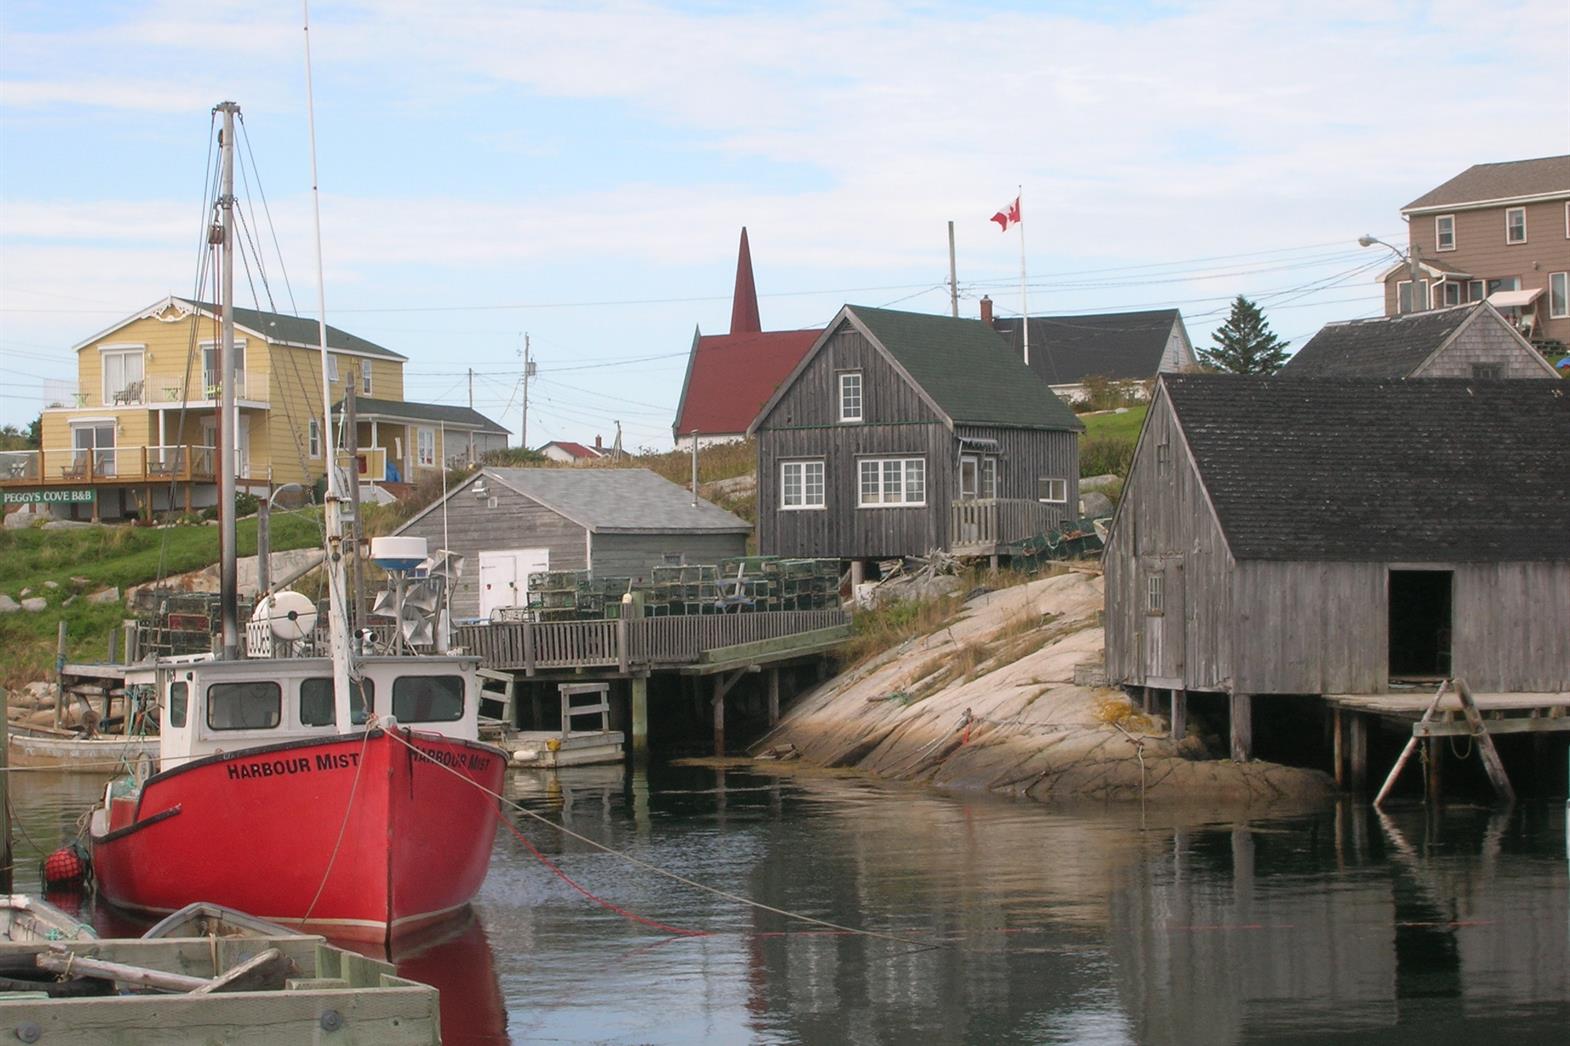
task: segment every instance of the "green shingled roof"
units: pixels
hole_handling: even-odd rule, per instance
[[[292,316],[236,306],[233,311],[236,325],[258,332],[273,341],[316,347],[320,344],[318,321],[313,318]],[[363,354],[397,360],[406,360],[405,356],[332,326],[327,325],[327,341],[329,349]],[[176,298],[188,305],[215,315],[219,313],[219,305],[188,299]]]
[[[450,405],[388,400],[360,396],[356,398],[356,415],[361,418],[375,417],[403,421],[428,422],[473,428],[495,433],[508,434],[509,430],[471,408]],[[344,402],[340,399],[333,407],[335,415],[341,412]]]
[[[859,306],[846,306],[847,311],[864,326],[954,423],[1079,431],[1083,425],[1032,369],[1014,355],[1005,339],[980,321]]]

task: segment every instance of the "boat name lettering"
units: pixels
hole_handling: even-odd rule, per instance
[[[266,777],[290,775],[301,773],[312,772],[311,761],[306,757],[294,757],[247,764],[232,764],[227,767],[229,779],[242,780]]]
[[[422,759],[455,768],[464,768],[478,771],[486,769],[490,765],[491,758],[488,754],[473,752],[454,752],[423,748],[416,746],[416,750]]]
[[[316,770],[344,769],[358,765],[360,752],[318,754],[316,758]]]

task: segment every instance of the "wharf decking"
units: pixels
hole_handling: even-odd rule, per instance
[[[1419,737],[1458,736],[1472,733],[1473,729],[1463,717],[1462,701],[1456,693],[1448,693],[1439,701],[1434,718],[1427,722],[1419,722],[1433,701],[1433,691],[1416,690],[1381,694],[1332,694],[1324,696],[1326,703],[1333,709],[1412,723],[1413,735]],[[1570,692],[1551,693],[1475,693],[1473,698],[1489,733],[1547,732],[1570,731]]]

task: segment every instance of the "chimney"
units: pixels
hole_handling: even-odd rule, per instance
[[[596,434],[594,442],[594,448],[597,452],[603,450],[602,437],[598,434]]]
[[[993,326],[993,304],[990,297],[984,295],[980,301],[980,319],[983,324],[989,328]]]

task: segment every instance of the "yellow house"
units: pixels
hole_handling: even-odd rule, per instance
[[[262,496],[282,483],[314,484],[324,474],[331,441],[323,438],[319,327],[315,320],[244,308],[235,308],[237,438],[231,452],[220,455],[218,445],[220,308],[207,303],[170,296],[77,344],[78,384],[72,402],[52,404],[43,411],[41,451],[0,453],[0,486],[6,502],[34,501],[112,518],[172,509],[186,511],[215,504],[217,468],[233,467],[238,490]],[[332,402],[340,405],[350,382],[357,401],[360,476],[368,482],[416,481],[422,472],[477,458],[490,448],[506,445],[507,430],[468,408],[404,402],[403,355],[331,326],[326,329]]]

